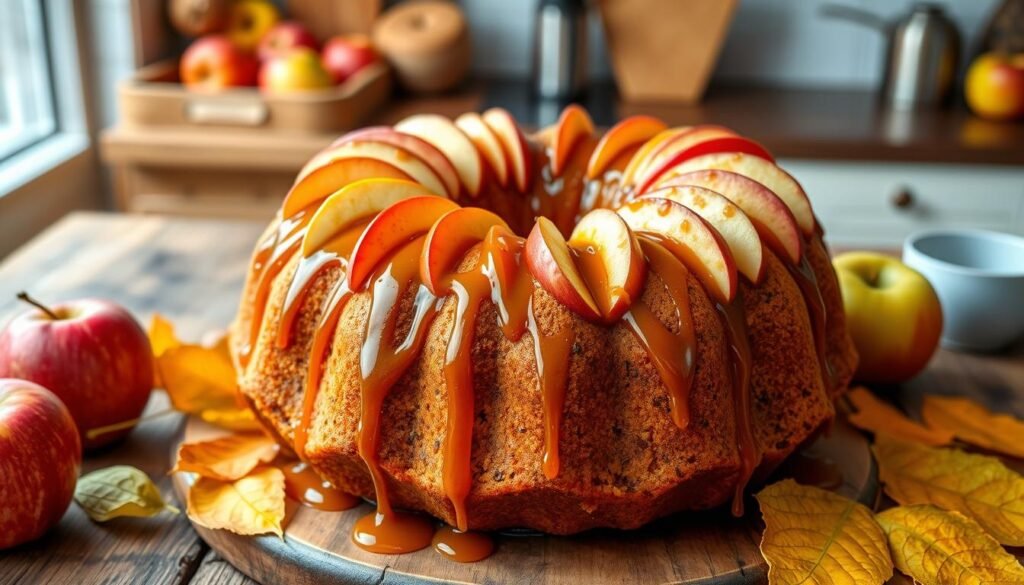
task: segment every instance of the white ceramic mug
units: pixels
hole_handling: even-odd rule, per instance
[[[903,262],[922,273],[933,284],[942,304],[944,319],[942,346],[953,349],[993,351],[1003,348],[1024,335],[1024,238],[1014,235],[978,229],[946,229],[916,233],[906,239],[903,251]]]

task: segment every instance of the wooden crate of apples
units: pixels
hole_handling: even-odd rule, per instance
[[[356,126],[391,94],[390,68],[373,47],[368,36],[359,34],[335,35],[318,39],[304,23],[290,18],[271,0],[171,0],[168,5],[172,25],[184,36],[191,39],[179,60],[161,61],[142,68],[120,88],[121,121],[128,126],[220,126],[306,132],[340,132]]]

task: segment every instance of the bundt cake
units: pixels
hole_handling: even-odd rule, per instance
[[[674,511],[712,508],[729,503],[740,513],[746,484],[760,479],[833,420],[835,396],[846,388],[858,359],[846,332],[840,294],[818,224],[803,189],[761,145],[718,125],[672,128],[653,118],[634,115],[598,136],[585,110],[570,105],[555,125],[528,137],[504,109],[464,114],[453,121],[438,115],[415,115],[391,127],[370,127],[344,135],[306,164],[256,248],[231,337],[241,391],[270,432],[334,487],[377,502],[377,513],[356,523],[357,541],[382,551],[402,548],[380,532],[393,523],[412,539],[415,517],[396,510],[423,511],[464,531],[523,527],[565,535],[596,527],[635,528]]]

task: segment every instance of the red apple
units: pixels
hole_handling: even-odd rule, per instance
[[[980,56],[972,63],[967,72],[964,84],[966,101],[972,110],[979,116],[994,120],[1010,120],[1024,117],[1024,54],[1010,55],[995,53],[987,53]]]
[[[248,86],[255,85],[258,67],[255,57],[239,48],[225,37],[220,35],[213,35],[199,38],[187,48],[180,61],[179,74],[182,83],[189,88],[198,89],[217,90],[237,86]]]
[[[68,410],[58,397],[45,388],[29,381],[14,379],[0,379],[0,550],[38,538],[61,519],[72,499],[82,457],[82,453],[78,430]]]
[[[321,58],[324,68],[333,76],[336,83],[341,83],[365,67],[379,60],[379,56],[373,47],[368,37],[364,35],[334,36],[325,43],[321,54]]]
[[[333,80],[330,74],[324,69],[316,52],[304,47],[289,50],[281,55],[275,56],[262,64],[259,73],[259,85],[261,90],[273,93],[286,93],[299,92],[329,88],[333,85]]]
[[[258,58],[262,61],[281,55],[293,49],[304,47],[319,52],[318,42],[311,32],[301,23],[294,21],[284,21],[276,24],[261,38],[257,51]]]
[[[86,438],[89,430],[136,419],[140,416],[149,398],[153,383],[153,364],[151,347],[146,334],[127,310],[111,302],[97,299],[76,300],[46,308],[22,294],[21,298],[37,307],[16,317],[0,335],[0,377],[15,377],[32,381],[52,390],[66,405],[82,435],[82,443],[88,450],[108,444],[128,434],[130,428],[102,434],[92,439]]]

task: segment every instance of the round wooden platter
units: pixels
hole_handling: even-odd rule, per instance
[[[364,583],[368,584],[481,583],[579,584],[634,583],[740,584],[766,582],[767,567],[758,549],[762,528],[756,502],[748,496],[745,517],[733,518],[727,509],[698,513],[680,513],[636,531],[597,530],[570,537],[535,535],[495,534],[496,549],[492,557],[476,563],[461,564],[446,559],[429,548],[406,555],[381,555],[364,552],[353,544],[349,535],[354,521],[373,510],[368,503],[344,512],[324,512],[289,502],[284,540],[272,535],[249,537],[192,525],[211,547],[243,573],[264,584]],[[793,457],[827,464],[830,469],[841,473],[841,483],[835,491],[872,506],[878,496],[877,474],[866,438],[840,419],[828,433]],[[212,438],[225,432],[194,418],[187,419],[178,443]],[[175,474],[174,485],[177,498],[183,503],[192,478],[187,474]],[[776,476],[793,475],[784,466]]]

